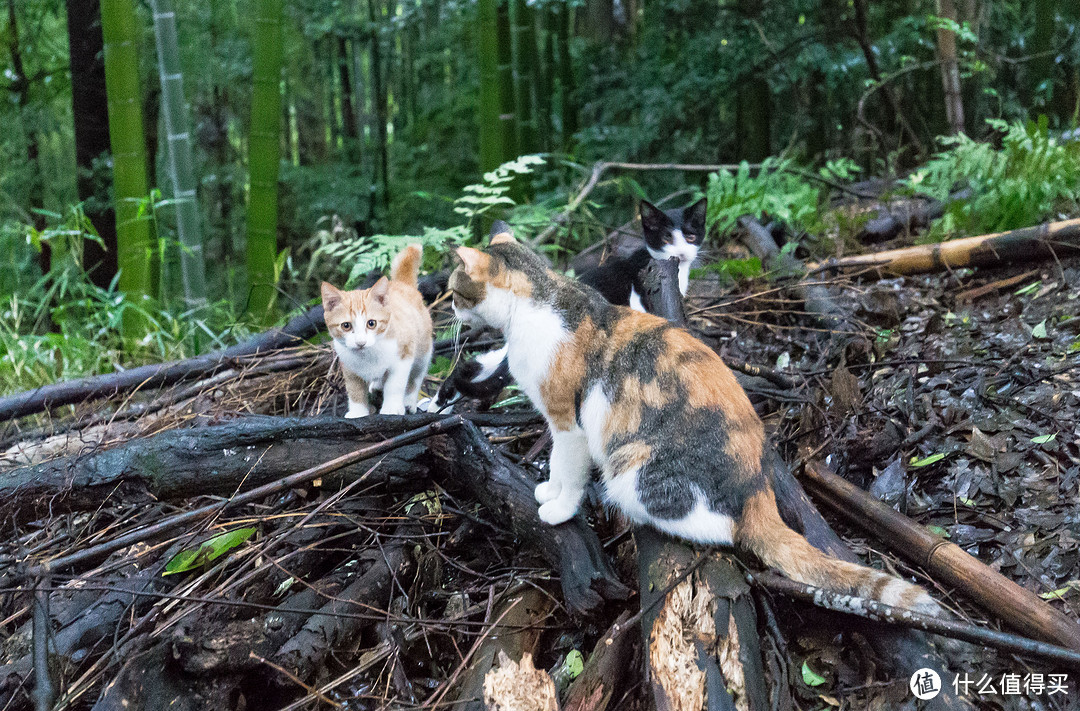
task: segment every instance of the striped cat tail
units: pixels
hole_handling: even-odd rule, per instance
[[[421,244],[416,243],[409,245],[396,256],[392,263],[390,276],[392,281],[405,283],[415,288],[418,284],[419,271],[423,256],[423,249]]]
[[[748,499],[736,530],[736,543],[741,547],[754,553],[763,563],[795,581],[837,593],[870,599],[889,605],[929,615],[948,617],[946,613],[923,588],[872,568],[832,558],[815,548],[801,535],[791,529],[782,521],[777,510],[774,493],[769,489],[755,494]]]

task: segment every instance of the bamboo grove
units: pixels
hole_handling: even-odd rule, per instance
[[[1017,120],[1043,114],[1060,130],[1075,123],[1080,95],[1080,12],[1074,3],[954,0],[763,2],[759,0],[333,0],[65,0],[4,0],[0,38],[8,63],[1,84],[0,116],[8,130],[0,141],[0,246],[16,256],[0,268],[0,292],[51,272],[53,253],[70,260],[73,248],[97,285],[137,297],[124,325],[139,334],[148,323],[136,313],[143,298],[195,309],[225,297],[259,320],[272,317],[282,297],[281,276],[308,250],[311,235],[334,218],[360,235],[414,233],[427,226],[449,227],[459,220],[451,201],[484,173],[520,155],[542,153],[567,166],[601,160],[722,163],[783,153],[807,163],[848,155],[872,174],[894,174],[926,160],[937,148],[935,136],[964,132],[976,138],[990,136],[986,118]],[[567,198],[572,170],[516,195],[550,207]],[[74,204],[98,236],[67,247],[48,237],[71,225]],[[640,195],[677,185],[657,174],[628,189]],[[613,215],[626,206],[598,206]]]

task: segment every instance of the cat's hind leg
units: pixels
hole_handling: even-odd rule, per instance
[[[342,369],[349,405],[345,418],[355,418],[367,416],[372,413],[368,397],[368,385],[363,379],[343,367]]]
[[[550,525],[557,525],[571,519],[579,510],[589,478],[589,470],[591,459],[585,434],[580,429],[570,431],[554,431],[550,468],[549,481],[538,485],[535,491],[536,498],[541,505],[538,512],[541,519]]]
[[[422,354],[415,358],[409,371],[408,380],[405,398],[405,407],[408,412],[416,412],[418,405],[420,388],[427,374],[430,364],[432,356],[432,350],[428,349],[426,353]]]

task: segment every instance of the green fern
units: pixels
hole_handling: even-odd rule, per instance
[[[426,256],[430,249],[438,253],[441,257],[453,247],[464,243],[469,233],[465,226],[456,226],[448,229],[425,228],[422,235],[375,235],[359,237],[338,231],[323,230],[317,233],[310,244],[314,249],[307,274],[309,279],[323,260],[334,261],[341,267],[340,271],[347,271],[346,289],[353,286],[372,270],[385,270],[396,255],[409,244],[418,243],[424,245]]]
[[[758,219],[764,215],[810,232],[818,231],[821,226],[821,189],[799,176],[791,160],[769,157],[763,161],[756,175],[751,175],[750,165],[744,161],[734,174],[726,170],[710,174],[708,188],[708,211],[707,222],[709,229],[715,228],[722,234],[731,231],[740,217],[748,215]]]
[[[1003,134],[1001,148],[975,141],[963,135],[940,139],[947,150],[938,154],[923,168],[911,175],[905,182],[907,188],[946,202],[953,191],[964,186],[970,188],[971,197],[948,203],[945,215],[933,224],[928,234],[928,240],[936,241],[966,234],[980,234],[1008,230],[1040,223],[1061,213],[1080,212],[1080,142],[1059,140],[1050,134],[1045,115],[1036,122],[1008,124],[1001,120],[988,120],[990,126]]]

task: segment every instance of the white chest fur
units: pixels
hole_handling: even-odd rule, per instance
[[[345,368],[370,384],[381,385],[389,369],[400,360],[398,355],[399,349],[395,340],[388,338],[378,338],[370,345],[361,349],[352,349],[345,346],[335,339],[333,343],[335,351]]]

